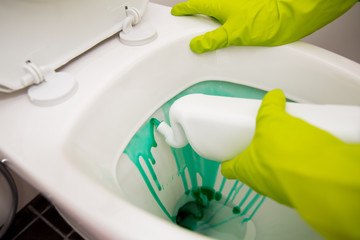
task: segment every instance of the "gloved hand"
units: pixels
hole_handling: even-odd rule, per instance
[[[194,38],[189,45],[194,52],[200,53],[225,47],[232,45],[265,46],[275,46],[290,43],[298,40],[310,34],[329,23],[344,13],[355,4],[358,0],[189,0],[189,1],[178,4],[173,7],[171,13],[176,16],[198,14],[204,14],[215,18],[223,25],[216,30]]]
[[[315,127],[300,119],[291,116],[285,112],[286,99],[281,90],[274,90],[265,95],[256,120],[256,129],[254,137],[249,147],[234,159],[223,163],[221,171],[224,177],[231,179],[237,179],[246,184],[259,193],[269,197],[285,205],[295,208],[302,217],[316,230],[328,239],[360,239],[360,144],[347,144],[327,132]]]

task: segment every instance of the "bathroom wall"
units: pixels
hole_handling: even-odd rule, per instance
[[[357,3],[355,6],[342,16],[333,22],[329,24],[323,28],[303,39],[305,41],[329,50],[336,53],[346,57],[360,63],[360,3]],[[151,0],[149,1],[169,6],[172,6],[179,2],[183,2],[186,0]]]
[[[329,50],[336,53],[346,57],[360,63],[360,1],[355,6],[342,16],[318,31],[308,36],[303,39],[305,41]]]

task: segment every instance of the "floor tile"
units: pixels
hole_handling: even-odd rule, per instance
[[[81,236],[73,230],[71,226],[64,220],[53,205],[45,198],[41,194],[33,199],[30,203],[17,213],[14,220],[12,226],[8,230],[5,236],[0,240],[56,240],[60,239],[71,240],[84,240]]]
[[[42,213],[45,209],[51,205],[51,204],[46,198],[41,195],[39,195],[33,199],[30,203],[30,204],[34,209],[40,213]]]
[[[37,219],[34,223],[23,232],[17,237],[13,240],[60,240],[65,239],[61,236],[56,232],[42,220],[41,219]]]
[[[3,238],[4,239],[11,239],[17,235],[20,232],[28,225],[38,217],[31,211],[27,208],[23,208],[22,210],[17,213],[15,218],[12,224]]]
[[[77,232],[73,232],[68,238],[70,240],[83,240],[85,239],[81,237]]]
[[[52,206],[45,212],[41,215],[44,217],[55,227],[59,230],[65,235],[67,235],[72,231],[72,227],[64,220],[55,208],[56,207]]]

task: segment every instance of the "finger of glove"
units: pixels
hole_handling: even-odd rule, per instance
[[[189,0],[190,1],[180,3],[175,5],[171,10],[171,14],[175,16],[180,16],[198,14],[206,14],[204,8],[201,4],[197,4],[197,1],[193,1]]]
[[[198,36],[191,40],[190,45],[190,47],[194,52],[199,53],[203,53],[209,51],[211,51],[229,46],[228,34],[225,25],[222,26],[213,31],[208,32],[203,35]]]
[[[234,165],[235,165],[237,158],[227,161],[221,163],[221,173],[225,178],[230,179],[236,179],[237,173],[236,175],[236,170]]]
[[[284,93],[280,89],[276,89],[267,93],[264,97],[258,113],[257,120],[263,116],[264,115],[273,114],[271,113],[278,112],[285,112],[286,100]]]
[[[261,180],[261,174],[255,166],[251,157],[251,148],[247,148],[245,151],[240,154],[235,158],[229,161],[222,162],[221,167],[221,172],[223,176],[227,179],[236,179],[250,187],[250,188],[263,195],[266,195],[266,192],[262,191],[264,188]]]
[[[234,159],[227,161],[221,163],[221,172],[224,177],[228,179],[236,179],[241,181],[245,183],[247,183],[247,179],[249,178],[249,171],[252,167],[247,164],[251,161],[250,146],[246,149],[236,157]]]

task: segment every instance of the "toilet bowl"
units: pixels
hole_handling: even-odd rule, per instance
[[[295,211],[257,194],[239,182],[224,180],[219,171],[218,165],[213,165],[206,160],[201,160],[208,171],[192,171],[190,158],[181,169],[176,163],[183,162],[182,155],[192,149],[184,149],[176,153],[166,145],[161,137],[155,133],[156,148],[151,140],[144,148],[136,144],[132,153],[129,145],[146,128],[153,117],[166,119],[168,108],[174,99],[187,93],[202,93],[259,99],[268,91],[277,88],[283,89],[287,98],[297,102],[360,105],[360,65],[323,49],[301,42],[271,48],[255,47],[232,47],[199,55],[190,51],[188,44],[191,38],[218,26],[213,20],[198,16],[184,18],[171,16],[170,8],[150,3],[142,21],[155,26],[158,38],[148,44],[140,46],[130,46],[120,43],[117,36],[111,37],[91,50],[65,65],[61,70],[73,74],[78,83],[78,90],[73,96],[60,104],[48,107],[40,107],[30,103],[24,90],[0,96],[0,155],[8,159],[6,164],[31,183],[55,205],[70,224],[87,239],[207,239],[211,238],[234,239],[323,239],[303,221]],[[196,189],[202,201],[211,200],[208,221],[192,231],[174,223],[179,209],[187,203],[195,201]],[[146,155],[154,158],[156,163],[147,162]],[[143,154],[137,164],[138,157],[132,158],[132,154]],[[243,215],[232,212],[237,208]],[[224,222],[217,227],[211,226]],[[242,200],[246,201],[240,206]]]

